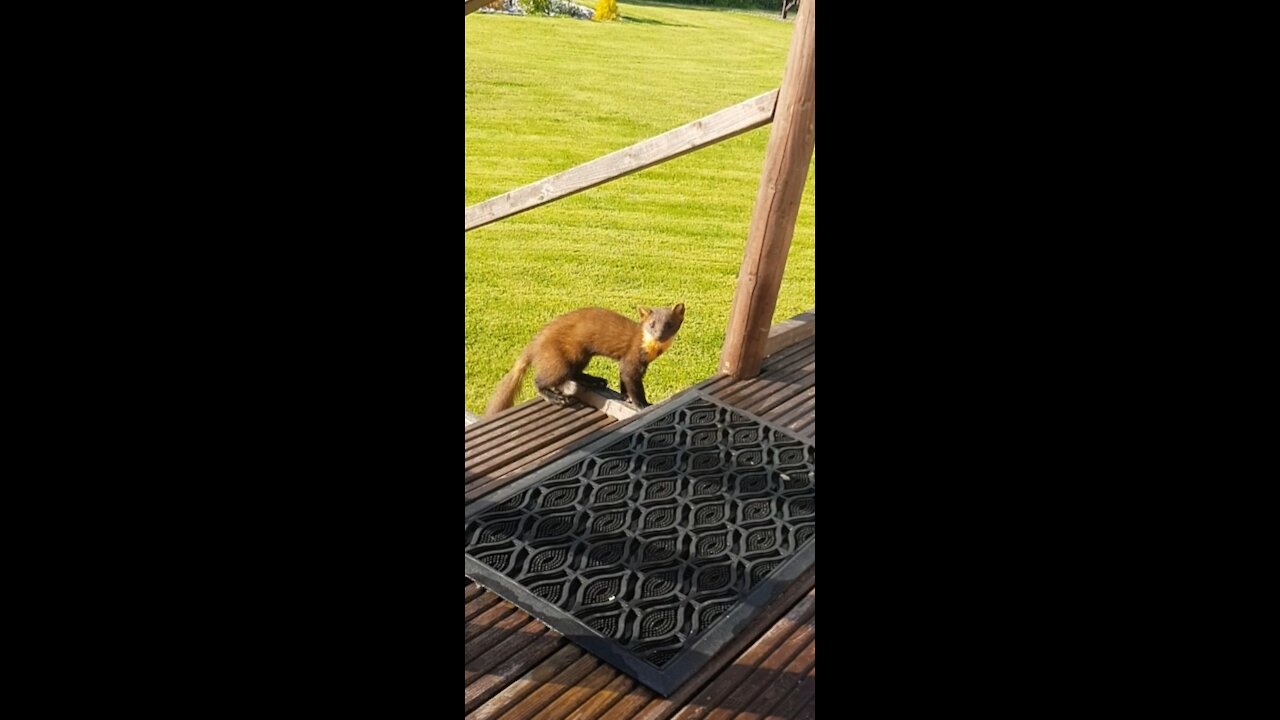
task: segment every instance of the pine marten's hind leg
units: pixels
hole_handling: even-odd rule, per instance
[[[591,361],[590,357],[585,360],[580,360],[570,366],[570,377],[577,387],[588,388],[602,388],[609,387],[609,380],[591,375],[582,372]],[[576,387],[574,393],[578,393]]]
[[[545,398],[552,403],[562,406],[570,406],[579,403],[575,398],[560,391],[561,386],[573,377],[572,369],[563,364],[553,363],[544,363],[545,367],[540,367],[534,379],[535,389]]]
[[[602,377],[587,374],[583,371],[589,363],[591,358],[586,359],[571,365],[571,378],[580,386],[591,388],[607,388],[608,384],[606,379]]]

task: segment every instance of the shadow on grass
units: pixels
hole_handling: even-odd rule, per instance
[[[766,15],[772,15],[776,17],[781,17],[779,9],[725,7],[710,5],[699,5],[682,3],[678,1],[650,0],[619,0],[622,5],[630,5],[647,7],[671,8],[711,12],[733,12]]]
[[[682,9],[705,11],[713,11],[727,9],[713,6],[688,4],[677,2],[668,2],[660,0],[620,0],[623,5],[629,5],[653,7],[664,7]]]
[[[619,18],[623,23],[630,23],[648,25],[653,25],[673,27],[703,27],[680,23],[673,23],[647,18],[638,18],[623,16]]]

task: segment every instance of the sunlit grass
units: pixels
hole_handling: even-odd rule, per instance
[[[633,316],[637,305],[687,304],[687,319],[673,348],[651,366],[645,382],[650,401],[660,400],[715,373],[768,137],[767,127],[657,167],[466,234],[465,405],[480,413],[490,392],[540,326],[555,316],[587,304],[605,307]],[[475,14],[465,18],[465,202],[467,206],[637,142],[779,86],[792,26],[767,15],[620,3],[623,22],[595,23],[568,19]],[[811,169],[775,317],[777,322],[814,306],[814,173]],[[618,388],[616,363],[597,359],[590,370]],[[534,394],[527,379],[519,400]]]

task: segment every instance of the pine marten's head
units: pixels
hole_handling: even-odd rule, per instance
[[[670,308],[649,308],[641,306],[638,310],[643,332],[643,346],[648,360],[652,360],[660,355],[670,347],[674,340],[674,336],[681,326],[684,318],[684,305],[680,303]]]

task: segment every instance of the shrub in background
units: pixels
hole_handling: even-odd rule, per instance
[[[598,21],[604,21],[615,20],[619,18],[618,8],[616,0],[599,0],[595,8],[594,15],[594,19]]]
[[[526,14],[531,15],[549,15],[551,10],[551,0],[519,0],[519,4]]]

